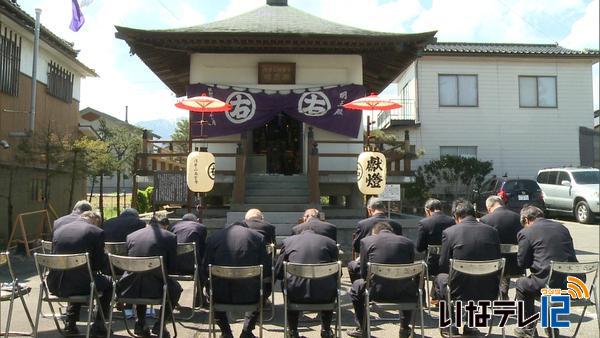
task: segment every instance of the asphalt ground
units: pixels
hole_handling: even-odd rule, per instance
[[[588,225],[579,224],[567,219],[560,219],[568,227],[574,240],[579,261],[599,261],[600,226],[596,224]],[[26,283],[33,289],[24,298],[33,317],[37,308],[37,301],[39,293],[39,280],[31,257],[13,256],[11,258],[15,272],[21,283]],[[204,310],[195,315],[192,320],[184,321],[177,324],[177,332],[179,337],[208,337],[208,312]],[[283,337],[283,301],[282,294],[277,287],[275,298],[275,315],[273,320],[264,323],[263,337]],[[351,287],[346,271],[342,287],[342,336],[347,337],[347,330],[354,328],[353,311],[348,292]],[[596,311],[594,307],[588,307],[578,337],[596,338],[600,336]],[[398,327],[397,321],[372,321],[372,337],[398,337]],[[300,328],[300,334],[307,337],[320,337],[320,323],[314,314],[307,314],[301,317]],[[10,330],[27,331],[31,330],[20,302],[16,301]],[[431,312],[431,317],[425,310],[425,337],[441,337],[438,325],[439,314],[436,310]],[[61,337],[52,320],[41,318],[40,323],[39,337]],[[182,315],[189,314],[189,308],[184,308],[191,304],[192,288],[191,283],[183,282],[184,291],[180,302],[183,306]],[[229,318],[234,322],[232,327],[236,337],[242,330],[243,318],[241,314],[235,314]],[[128,337],[121,319],[114,319],[114,337]],[[1,330],[5,328],[8,309],[8,302],[2,302],[1,315],[2,319]],[[397,313],[379,311],[371,313],[372,318],[385,317],[397,317]],[[506,336],[514,336],[513,332],[516,326],[516,321],[511,318],[506,329]],[[574,308],[568,318],[571,322],[575,322],[581,313],[581,308]],[[575,324],[568,329],[561,329],[561,336],[573,336]],[[502,330],[498,327],[493,327],[491,337],[502,337]],[[414,337],[421,336],[418,318]],[[79,326],[80,331],[85,332],[85,323],[80,321]],[[510,297],[514,297],[514,280],[511,284]],[[2,267],[2,281],[6,281],[7,273]],[[545,332],[538,327],[539,336],[546,336]],[[87,318],[84,309],[80,318]],[[44,304],[43,311],[48,313],[48,307]],[[169,330],[173,337],[173,329],[169,325]],[[258,336],[259,332],[258,328],[253,332]],[[130,321],[131,327],[134,321]]]

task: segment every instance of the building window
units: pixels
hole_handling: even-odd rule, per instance
[[[477,146],[440,146],[440,157],[447,156],[452,156],[468,158],[477,158]]]
[[[478,106],[478,80],[477,75],[438,75],[439,93],[439,106],[458,106],[471,107]]]
[[[0,24],[0,91],[13,96],[18,96],[21,52],[21,37],[17,36],[17,34],[4,28],[2,33],[2,27]]]
[[[44,201],[44,197],[45,185],[46,180],[43,178],[33,178],[31,188],[31,200],[33,201],[40,202]]]
[[[556,76],[519,76],[519,101],[520,107],[535,108],[541,107],[546,108],[557,108],[557,80]]]
[[[72,99],[74,75],[70,72],[55,63],[51,62],[48,65],[48,80],[47,93],[65,102],[70,103]]]

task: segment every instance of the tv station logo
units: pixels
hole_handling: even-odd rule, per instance
[[[573,276],[567,276],[567,289],[559,289],[545,288],[541,290],[541,311],[525,319],[524,301],[509,300],[483,301],[467,301],[463,307],[463,301],[459,300],[454,302],[454,309],[448,313],[448,309],[444,300],[440,301],[439,309],[440,313],[439,320],[439,327],[444,328],[453,324],[459,327],[463,325],[463,318],[465,326],[473,328],[486,328],[493,316],[500,316],[499,327],[505,327],[511,315],[517,318],[517,327],[525,327],[541,319],[541,326],[545,328],[566,328],[570,326],[570,321],[561,317],[569,316],[571,309],[571,301],[576,300],[585,300],[590,298],[590,291],[582,280]]]

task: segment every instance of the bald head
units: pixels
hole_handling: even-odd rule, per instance
[[[320,215],[320,213],[318,209],[310,208],[312,209],[307,209],[304,213],[304,214],[303,218],[305,222],[309,219],[312,218],[316,218],[318,219]]]
[[[74,214],[75,213],[77,214],[81,214],[84,212],[93,210],[92,209],[92,205],[86,200],[79,200],[81,201],[77,201],[72,210]]]
[[[250,209],[246,212],[245,216],[245,220],[260,220],[264,219],[263,213],[258,209]]]
[[[198,221],[198,218],[192,213],[186,213],[182,218],[183,221],[194,221],[194,222]]]

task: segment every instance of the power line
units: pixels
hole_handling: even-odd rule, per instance
[[[553,38],[549,37],[545,32],[539,29],[532,24],[517,12],[510,6],[505,3],[501,0],[496,0],[505,7],[511,12],[518,17],[525,23],[533,29],[548,39],[548,40],[553,41],[553,40],[556,42]]]
[[[180,21],[180,18],[172,11],[167,6],[163,4],[161,0],[157,0],[158,3],[173,16],[176,20]]]

